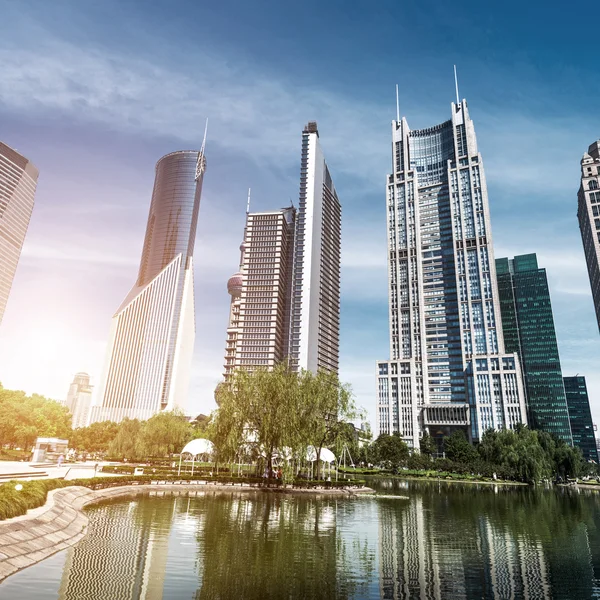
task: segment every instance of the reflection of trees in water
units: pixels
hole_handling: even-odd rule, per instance
[[[500,598],[587,598],[592,596],[598,562],[593,559],[592,548],[598,549],[598,497],[583,497],[574,490],[550,490],[482,485],[478,486],[410,481],[410,501],[380,501],[381,596],[385,598],[469,598],[473,597]],[[381,488],[406,492],[407,482],[388,482]]]
[[[196,595],[197,599],[214,598],[346,598],[358,593],[360,584],[351,577],[352,570],[362,568],[357,564],[348,564],[350,560],[363,560],[365,569],[372,568],[373,555],[368,553],[362,545],[349,547],[337,530],[336,524],[337,502],[332,499],[265,495],[251,497],[245,496],[215,495],[205,506],[205,526],[198,533],[199,544],[202,549],[202,569],[201,586]]]

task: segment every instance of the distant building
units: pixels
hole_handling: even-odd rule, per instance
[[[65,404],[68,410],[72,413],[73,411],[73,406],[78,393],[82,388],[86,388],[90,387],[90,375],[84,372],[79,372],[75,374],[73,381],[70,385]]]
[[[598,464],[598,453],[585,377],[583,376],[564,377],[564,382],[570,422],[574,445],[580,448],[586,461],[592,460]]]
[[[296,220],[292,296],[292,304],[289,354],[292,364],[297,368],[315,372],[319,369],[338,372],[339,364],[340,288],[341,260],[341,206],[320,144],[317,122],[309,122],[304,129],[302,136],[302,149],[299,206]]]
[[[104,372],[99,385],[98,404],[92,408],[91,422],[109,420],[118,422],[125,418],[147,419],[162,410],[169,410],[186,405],[195,337],[193,256],[202,185],[206,164],[203,145],[200,151],[177,151],[162,157],[157,163],[154,187],[137,281],[113,317]]]
[[[72,428],[77,428],[86,426],[89,420],[92,397],[92,387],[90,384],[90,377],[87,373],[79,372],[75,376],[69,390],[65,404],[72,415]]]
[[[510,429],[527,421],[520,365],[516,354],[505,351],[500,318],[488,197],[483,160],[478,148],[473,122],[465,100],[451,105],[449,120],[424,129],[411,130],[405,118],[392,122],[392,171],[387,178],[386,208],[390,343],[390,360],[377,362],[377,395],[376,435],[399,432],[410,447],[418,450],[423,433],[429,433],[441,449],[442,439],[456,430],[462,430],[471,441],[478,441],[487,429]]]
[[[34,200],[39,171],[27,158],[0,141],[0,324],[1,324],[30,220],[34,204]]]
[[[240,248],[241,254],[239,271],[228,280],[227,290],[231,296],[230,313],[227,335],[224,376],[227,381],[236,368],[252,369],[258,367],[271,368],[288,357],[289,329],[290,317],[294,228],[296,210],[292,207],[275,211],[247,214],[244,240]]]
[[[595,141],[588,149],[581,160],[581,181],[578,193],[578,209],[577,213],[590,282],[598,326],[600,327],[600,141]]]
[[[502,258],[496,260],[496,270],[505,347],[507,352],[516,352],[519,356],[524,379],[529,427],[555,434],[569,444],[573,444],[555,329],[546,269],[539,268],[536,254],[514,256],[514,259]]]

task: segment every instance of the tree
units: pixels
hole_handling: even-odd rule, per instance
[[[108,451],[110,455],[124,458],[130,460],[138,460],[144,458],[144,453],[143,446],[141,442],[142,424],[139,420],[125,418],[119,425],[117,434],[110,444]]]
[[[402,439],[399,433],[395,433],[392,435],[384,434],[380,434],[373,444],[373,453],[375,462],[388,469],[398,469],[404,461],[408,459],[410,454],[408,446]]]
[[[455,462],[468,463],[474,461],[477,455],[477,453],[468,441],[463,431],[461,430],[456,430],[449,436],[444,439],[444,451],[447,458]]]
[[[184,415],[181,411],[161,411],[143,423],[140,438],[141,448],[146,456],[164,456],[179,452],[183,449],[187,442],[192,439],[192,427]]]
[[[358,417],[350,386],[340,383],[336,373],[322,370],[315,375],[309,371],[302,371],[300,379],[302,420],[306,434],[305,439],[315,448],[317,461],[316,478],[320,479],[321,465],[321,451],[326,444],[342,446],[346,443],[355,444],[354,425],[346,422]]]
[[[429,433],[425,432],[422,437],[420,441],[420,452],[425,455],[430,456],[436,451],[436,446],[434,442]]]
[[[274,451],[286,447],[296,449],[301,438],[299,422],[300,417],[299,404],[298,375],[289,368],[287,364],[282,363],[275,366],[272,370],[258,369],[251,372],[242,369],[235,371],[232,378],[227,384],[219,386],[215,392],[218,406],[212,431],[212,438],[219,459],[232,460],[244,445],[253,444],[266,459],[268,473],[272,472],[272,459]]]
[[[78,451],[91,452],[105,452],[108,450],[110,443],[114,440],[118,433],[119,429],[119,424],[111,421],[103,421],[101,422],[95,422],[86,427],[78,428],[74,430],[70,437],[70,446]]]

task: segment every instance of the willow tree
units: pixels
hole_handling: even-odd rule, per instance
[[[307,371],[303,371],[300,376],[301,403],[305,435],[308,442],[315,448],[317,463],[317,479],[320,478],[320,459],[321,451],[326,444],[335,444],[337,438],[344,434],[346,422],[358,418],[360,414],[355,405],[350,385],[341,383],[336,373],[323,370],[319,370],[316,375]]]
[[[241,369],[236,371],[228,383],[217,387],[216,398],[219,406],[215,415],[212,438],[220,458],[230,459],[238,453],[243,445],[254,443],[266,457],[268,472],[272,471],[272,453],[285,447],[296,448],[299,437],[300,423],[298,375],[290,369],[287,364],[282,363],[269,370],[261,368],[251,372]]]

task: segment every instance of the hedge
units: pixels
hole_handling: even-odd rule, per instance
[[[267,480],[256,477],[239,477],[223,475],[208,477],[173,476],[160,478],[154,475],[145,475],[141,476],[129,476],[105,478],[101,477],[85,479],[64,480],[60,479],[50,479],[27,481],[12,480],[0,485],[0,521],[25,514],[28,510],[36,508],[45,504],[48,492],[54,489],[72,486],[82,486],[95,490],[131,484],[136,485],[149,483],[153,481],[164,481],[169,482],[199,480],[212,481],[223,484],[246,483],[260,484],[270,488],[280,488],[282,484],[281,480]],[[335,482],[296,480],[293,486],[301,488],[313,488],[318,487],[333,488],[354,486],[363,487],[365,481],[351,480]],[[23,489],[17,490],[15,485],[21,485]]]

